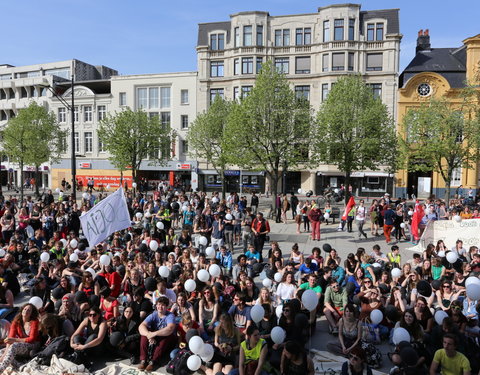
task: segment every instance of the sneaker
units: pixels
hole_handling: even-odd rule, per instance
[[[144,360],[142,360],[139,365],[138,368],[138,370],[145,370],[146,366],[147,366],[147,362]]]

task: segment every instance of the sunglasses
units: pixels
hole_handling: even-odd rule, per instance
[[[457,310],[462,310],[462,307],[460,306],[452,306],[452,309]]]
[[[443,285],[443,288],[451,288],[451,285]]]
[[[90,312],[89,317],[94,317],[98,315],[95,313],[91,313]]]
[[[373,282],[370,280],[365,280],[364,283],[366,284],[370,284]]]

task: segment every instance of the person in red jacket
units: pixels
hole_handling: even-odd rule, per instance
[[[8,337],[4,340],[7,345],[3,354],[0,358],[0,373],[1,373],[14,362],[16,356],[29,356],[29,352],[34,348],[35,343],[39,341],[39,332],[38,309],[33,305],[28,303],[22,307],[19,314],[13,320]]]
[[[102,270],[101,271],[98,275],[103,276],[106,280],[108,283],[109,287],[111,291],[110,296],[114,298],[116,298],[120,295],[122,279],[119,273],[113,270],[112,265],[107,265],[109,266],[102,266]]]

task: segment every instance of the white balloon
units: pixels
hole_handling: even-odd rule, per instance
[[[48,262],[50,259],[50,254],[47,252],[43,252],[40,256],[41,261],[44,262]]]
[[[402,276],[402,271],[398,268],[393,268],[391,272],[392,279],[393,278],[398,278]]]
[[[401,223],[400,226],[403,230],[404,229],[406,228],[406,224],[405,223]]]
[[[466,287],[471,284],[476,284],[480,285],[480,279],[478,277],[474,276],[471,276],[466,279],[465,284]]]
[[[212,345],[210,344],[205,344],[203,347],[202,353],[200,355],[202,361],[206,362],[210,362],[214,355],[214,349]]]
[[[265,312],[264,308],[259,304],[255,304],[250,311],[250,315],[253,322],[257,323],[261,321],[264,318]]]
[[[34,237],[34,230],[30,225],[26,227],[26,231],[28,238],[30,238]]]
[[[382,311],[378,310],[379,309],[375,309],[371,311],[370,315],[370,319],[373,324],[379,324],[383,319],[383,315]]]
[[[110,264],[111,260],[109,256],[105,254],[100,256],[100,260],[99,260],[101,265],[108,266]]]
[[[164,228],[164,224],[161,222],[157,222],[156,226],[159,230],[163,230]]]
[[[89,194],[87,193],[83,193],[82,196],[82,198],[86,200],[87,199],[89,198]]]
[[[147,240],[142,240],[142,244],[147,244]]]
[[[77,262],[78,260],[78,255],[75,253],[74,253],[69,256],[69,260],[72,262]]]
[[[133,188],[136,188],[137,187],[137,183],[135,182],[133,182],[132,185]]]
[[[148,212],[145,212],[145,218],[151,218],[152,217],[152,213],[150,211],[146,211]]]
[[[159,275],[164,278],[167,278],[169,275],[170,271],[167,266],[160,266],[158,270]]]
[[[324,214],[324,219],[327,220],[330,218],[330,214],[328,212]]]
[[[394,329],[393,337],[392,339],[394,344],[397,345],[401,342],[406,341],[406,342],[410,342],[410,335],[408,331],[404,328],[400,327]]]
[[[149,245],[151,250],[154,251],[156,251],[158,249],[159,245],[157,241],[155,240],[151,240]]]
[[[206,248],[205,252],[207,256],[207,257],[214,258],[216,253],[214,248],[210,246]]]
[[[302,194],[302,190],[300,187],[297,192],[299,193],[297,194]]]
[[[212,200],[213,203],[218,203],[219,202],[219,198],[215,197],[213,197]]]
[[[442,325],[444,319],[448,317],[448,315],[445,311],[441,310],[439,310],[435,312],[434,318],[435,320],[438,325]]]
[[[277,326],[273,328],[271,332],[271,337],[272,341],[276,344],[282,344],[286,336],[285,330],[282,328],[278,326]]]
[[[458,223],[460,223],[462,220],[461,216],[457,215],[455,215],[454,217],[453,215],[453,220]]]
[[[277,318],[280,319],[283,313],[283,307],[282,305],[278,305],[275,310]]]
[[[135,215],[137,219],[142,219],[143,215],[141,212],[137,212]]]
[[[267,288],[271,288],[272,284],[272,280],[268,278],[265,278],[262,282],[263,286]]]
[[[64,193],[62,192],[60,192],[59,195],[59,197],[63,197]]]
[[[111,185],[109,184],[108,185],[107,183],[106,188],[108,191],[111,187]]]
[[[55,190],[57,194],[58,193],[61,191],[60,188],[56,188]]]
[[[233,220],[233,216],[231,214],[227,214],[225,217],[225,219],[229,221],[232,220]]]
[[[191,355],[187,360],[187,365],[188,369],[192,371],[196,371],[200,368],[201,364],[201,358],[197,355]]]
[[[96,273],[94,269],[90,267],[85,270],[91,274],[93,279],[97,278],[96,277]]]
[[[66,247],[68,243],[67,244],[67,240],[62,238],[60,241],[62,242],[63,246],[64,249]]]
[[[458,260],[458,254],[454,251],[450,251],[446,256],[448,262],[453,264],[454,263]]]
[[[335,190],[334,188],[334,193],[337,194],[339,194],[339,190],[340,191],[337,187]]]
[[[441,250],[443,251],[439,251],[437,254],[438,256],[442,258],[445,257],[445,251]]]
[[[381,265],[378,263],[374,263],[373,262],[372,267],[377,268],[381,268]]]
[[[307,291],[306,289],[302,295],[302,303],[307,310],[312,311],[316,309],[318,305],[319,299],[314,290],[308,289]]]
[[[196,282],[192,279],[188,279],[187,281],[186,279],[184,286],[186,291],[191,292],[193,292],[196,288]]]
[[[0,257],[4,257],[6,255],[6,251],[2,248],[0,248]]]
[[[202,269],[198,271],[197,276],[199,280],[203,282],[207,282],[209,280],[210,276],[209,272],[207,270],[203,269]]]
[[[216,264],[211,264],[208,270],[210,274],[212,277],[216,277],[220,276],[221,272],[221,271],[220,267]]]
[[[42,308],[43,306],[43,302],[41,298],[37,296],[35,296],[30,298],[29,303],[33,305],[38,309]]]
[[[281,273],[280,272],[276,272],[274,275],[274,280],[278,283],[280,283],[282,281],[282,277],[283,277]]]
[[[72,249],[73,249],[77,248],[78,244],[78,241],[76,239],[72,239],[69,244]]]
[[[414,212],[415,211],[409,210],[408,213],[409,216],[413,216]]]
[[[207,245],[208,241],[208,240],[205,236],[201,236],[198,241],[200,245],[205,246]]]
[[[199,354],[202,352],[204,343],[203,339],[199,336],[195,336],[191,337],[188,343],[189,349],[195,354]]]
[[[480,285],[476,283],[472,283],[466,287],[466,291],[467,297],[471,299],[472,300],[480,300]]]

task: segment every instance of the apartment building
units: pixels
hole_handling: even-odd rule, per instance
[[[198,83],[197,110],[201,112],[207,108],[217,94],[231,101],[248,94],[252,88],[262,63],[269,59],[273,61],[277,69],[286,75],[297,95],[309,99],[313,109],[317,110],[340,75],[359,72],[376,95],[387,105],[392,116],[396,117],[395,108],[397,97],[400,42],[402,37],[399,27],[399,9],[362,11],[360,4],[337,4],[318,8],[317,13],[272,16],[267,12],[255,11],[232,14],[229,21],[199,24],[197,45]],[[322,165],[314,170],[301,170],[288,173],[286,191],[295,191],[299,188],[321,192],[325,186],[340,186],[345,177],[334,166]],[[388,191],[393,192],[393,176],[381,171],[368,171],[355,174],[354,188],[359,193],[365,195]],[[251,171],[228,171],[228,185],[237,189],[242,185],[250,187],[255,186],[247,176]],[[202,188],[215,188],[213,183],[217,178],[216,173],[201,162],[199,171]],[[254,179],[259,190],[264,189],[265,179],[261,170]]]

